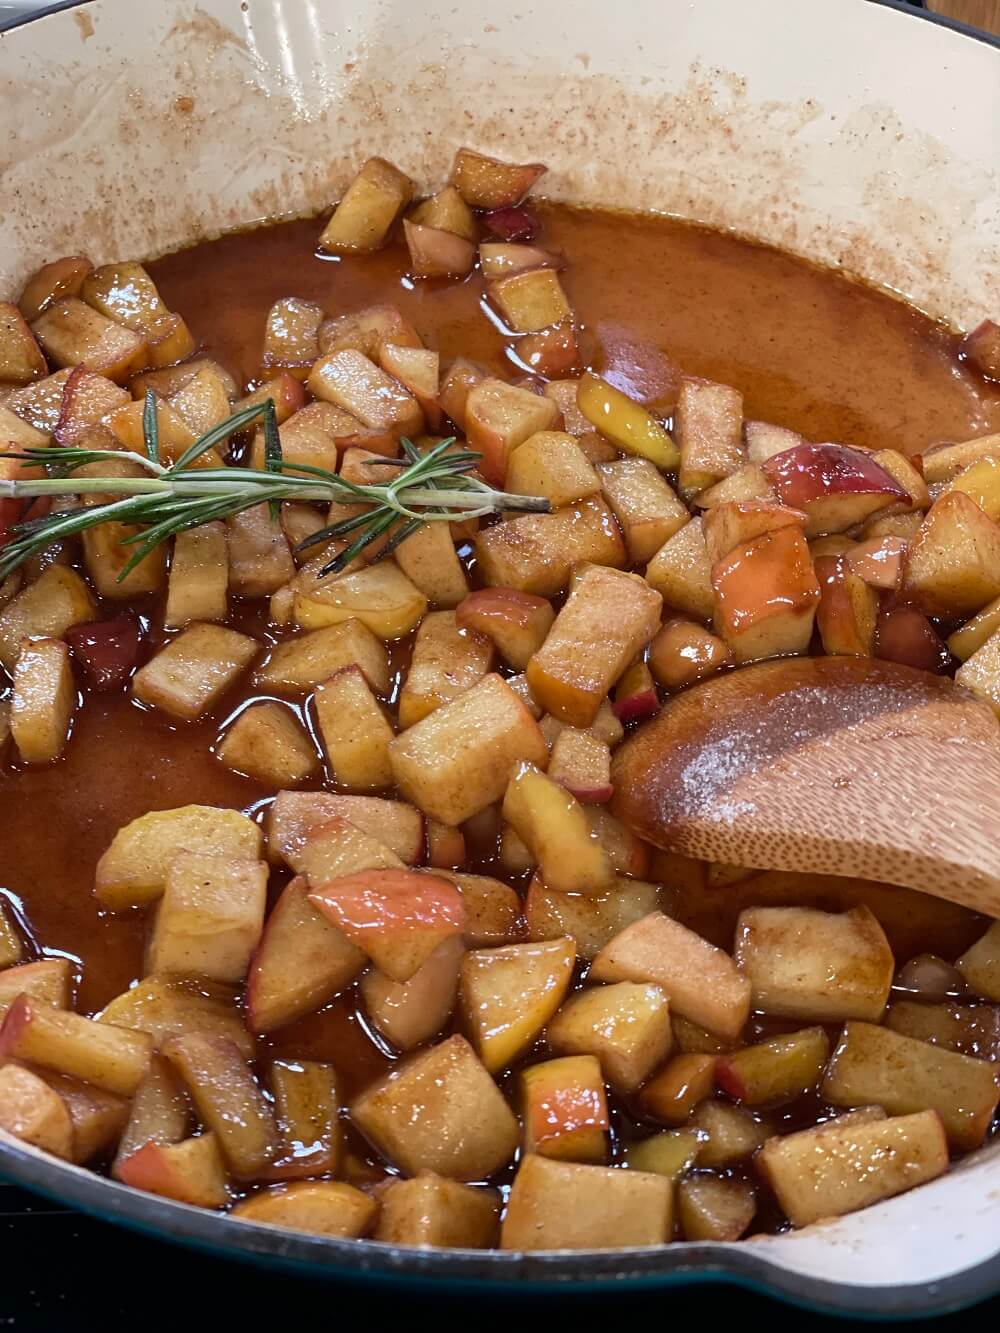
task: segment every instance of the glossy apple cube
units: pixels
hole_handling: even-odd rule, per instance
[[[804,512],[807,516],[805,532],[808,537],[844,531],[865,520],[869,515],[892,504],[910,500],[907,491],[871,455],[837,444],[803,444],[765,460],[761,466],[782,504]]]
[[[576,958],[574,942],[569,937],[550,941],[510,945],[495,949],[471,951],[463,959],[461,973],[461,1001],[464,1025],[471,1034],[480,1058],[491,1073],[499,1072],[528,1050],[552,1018],[565,996],[571,980]]]
[[[607,1152],[607,1136],[610,1124],[601,1066],[593,1055],[583,1054],[548,1060],[530,1066],[521,1072],[519,1081],[522,1119],[524,1130],[523,1151],[561,1160],[603,1163]]]

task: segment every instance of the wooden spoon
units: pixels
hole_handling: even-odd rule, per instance
[[[933,894],[995,917],[1000,916],[1000,724],[990,708],[951,681],[898,665],[869,659],[817,657],[773,661],[722,675],[679,695],[618,750],[613,767],[614,811],[633,831],[662,849],[747,867],[876,879]]]

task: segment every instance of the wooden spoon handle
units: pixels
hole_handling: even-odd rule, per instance
[[[994,917],[1000,914],[1000,725],[990,709],[948,680],[887,663],[851,658],[801,658],[768,663],[720,676],[675,698],[617,752],[613,773],[616,813],[636,832],[659,847],[695,857],[749,867],[875,879],[931,893]]]

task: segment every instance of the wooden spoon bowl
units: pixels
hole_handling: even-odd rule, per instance
[[[816,657],[773,661],[719,676],[670,700],[655,720],[640,729],[618,750],[613,767],[615,813],[635,832],[661,849],[752,868],[869,878],[921,890],[995,917],[1000,916],[1000,726],[991,709],[948,679],[873,659]]]

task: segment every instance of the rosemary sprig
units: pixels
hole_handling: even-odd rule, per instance
[[[60,541],[111,520],[138,528],[121,539],[122,543],[136,548],[118,579],[122,579],[153,549],[177,534],[215,519],[224,519],[266,501],[274,518],[282,500],[369,505],[365,511],[329,525],[299,544],[299,551],[354,535],[354,540],[322,568],[321,576],[341,571],[377,537],[391,534],[379,557],[389,553],[423,523],[479,517],[506,511],[548,512],[548,500],[500,492],[472,474],[481,456],[473,451],[448,452],[455,438],[444,440],[422,455],[408,440],[401,441],[404,457],[371,461],[393,474],[390,480],[358,485],[326,469],[287,462],[282,455],[273,399],[245,408],[207,431],[169,467],[161,461],[155,398],[148,393],[143,412],[144,453],[65,447],[30,448],[10,456],[45,468],[45,478],[0,481],[0,499],[102,495],[113,498],[13,524],[14,539],[0,549],[0,581],[27,560]],[[264,423],[264,470],[240,467],[202,468],[194,465],[210,449],[261,417]],[[111,458],[138,463],[145,475],[129,477],[79,477],[81,467]]]

